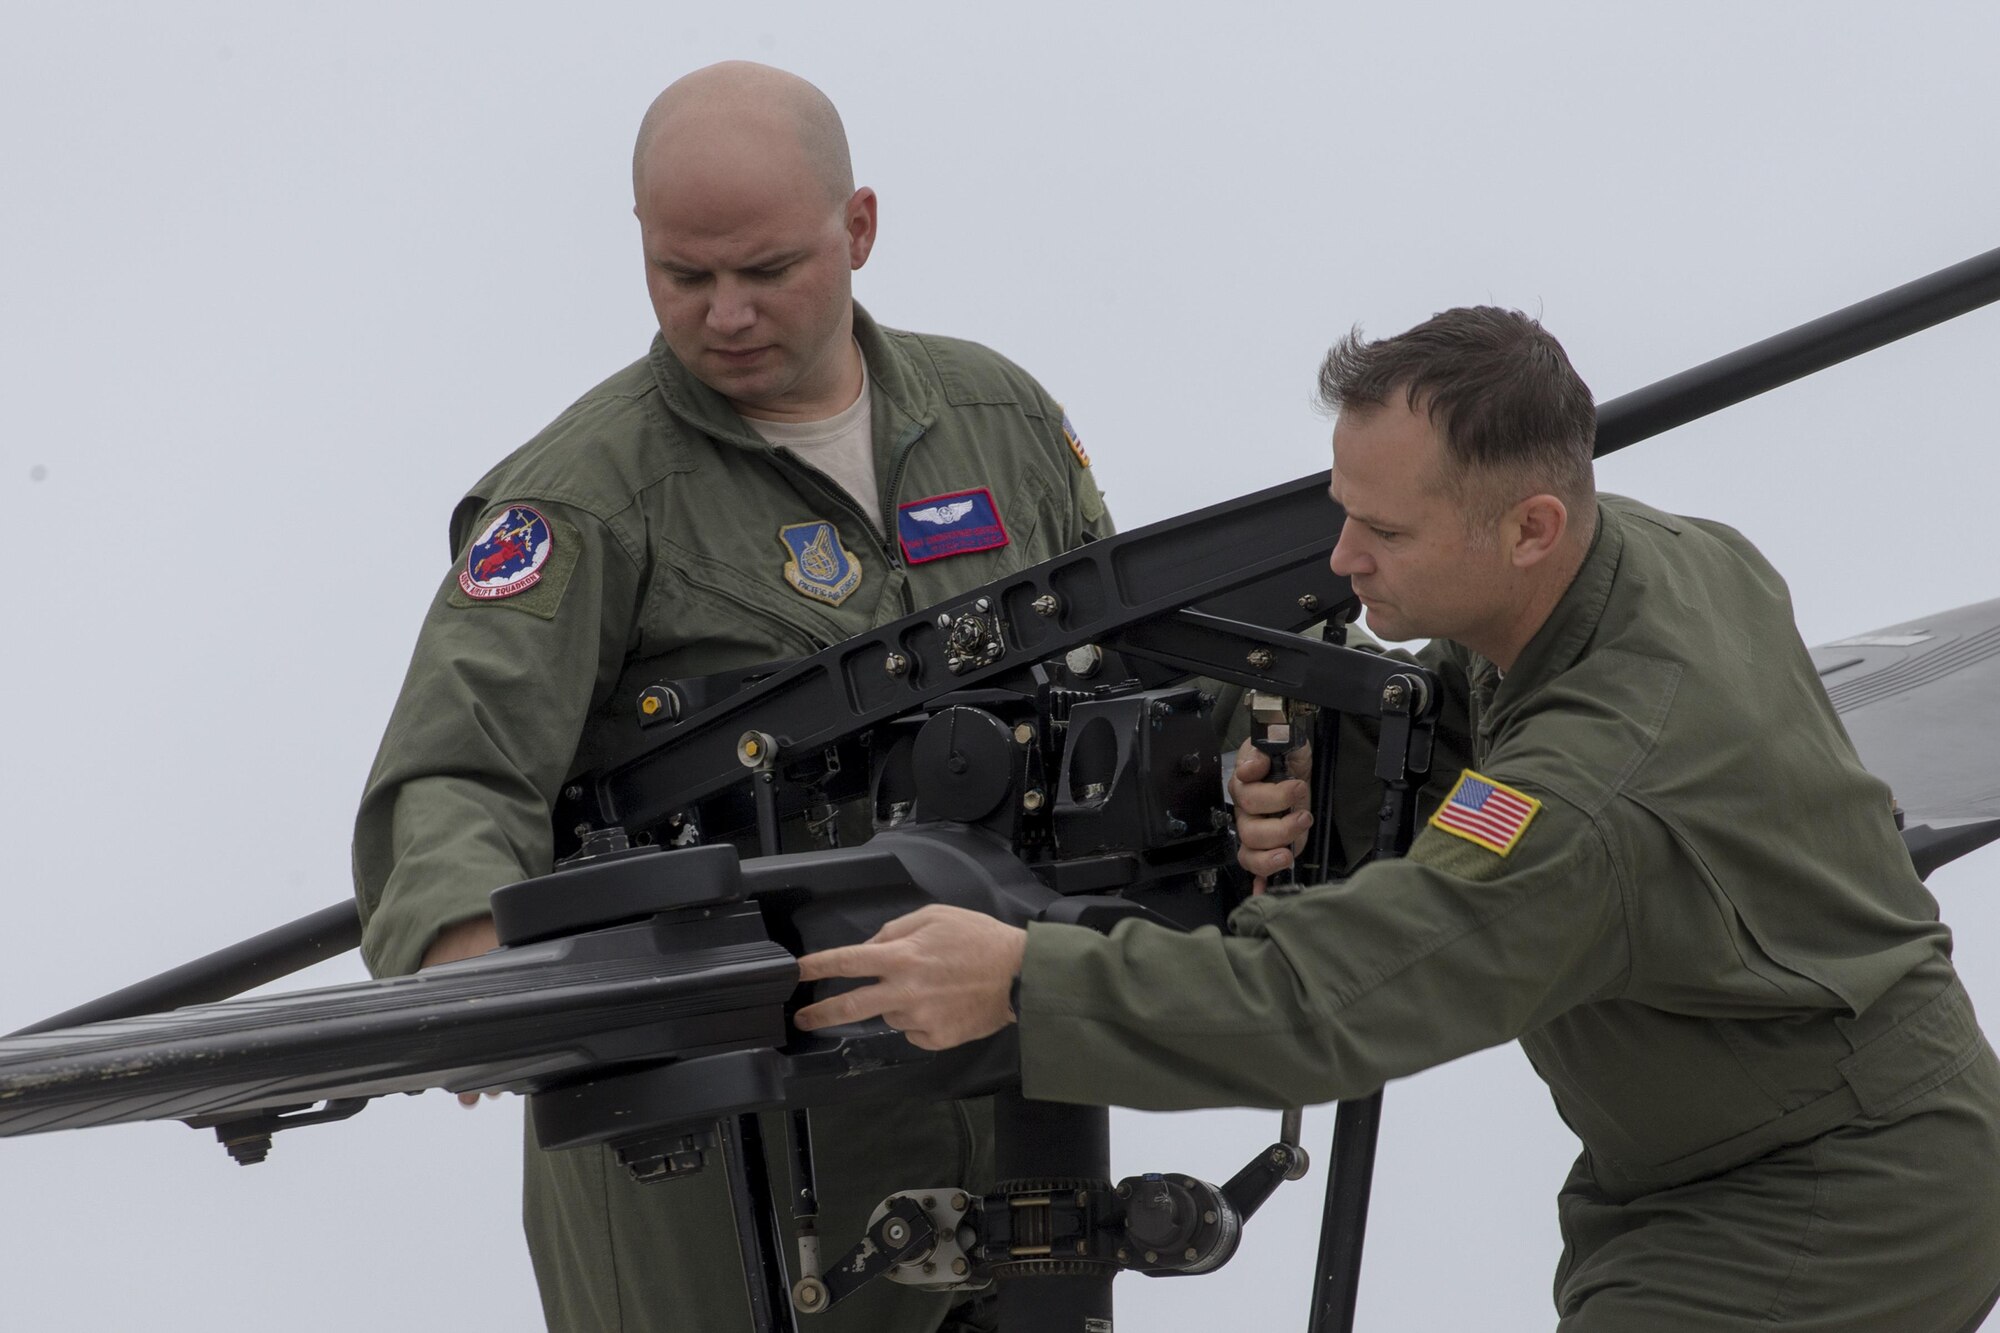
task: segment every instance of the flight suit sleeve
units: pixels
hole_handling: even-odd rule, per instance
[[[353,839],[353,867],[366,963],[377,976],[412,972],[439,930],[487,914],[490,890],[551,869],[551,811],[593,701],[616,680],[634,624],[642,573],[635,557],[598,518],[558,503],[519,500],[547,520],[554,544],[532,585],[497,597],[468,595],[491,590],[461,585],[472,543],[508,505],[463,504],[453,530],[458,557],[427,613],[405,680],[364,792]]]
[[[1124,921],[1107,937],[1077,926],[1030,926],[1020,992],[1023,1089],[1032,1098],[1170,1110],[1232,1105],[1280,1107],[1362,1097],[1390,1080],[1517,1037],[1577,1004],[1616,992],[1629,969],[1622,876],[1595,823],[1544,794],[1539,808],[1506,855],[1427,825],[1404,859],[1371,864],[1344,883],[1254,899],[1236,911],[1228,935],[1209,927],[1186,935],[1145,922]]]

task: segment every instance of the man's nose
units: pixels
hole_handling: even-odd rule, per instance
[[[1361,544],[1355,535],[1356,526],[1352,519],[1345,519],[1335,547],[1330,556],[1330,567],[1336,575],[1347,577],[1372,571],[1372,562],[1361,549]]]
[[[749,328],[756,321],[756,309],[750,294],[744,286],[724,277],[717,280],[709,304],[706,323],[711,332],[724,336],[733,336]]]

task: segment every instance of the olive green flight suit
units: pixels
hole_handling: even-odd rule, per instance
[[[1108,937],[1062,926],[1031,926],[1021,989],[1024,1089],[1031,1097],[1169,1109],[1224,1105],[1281,1106],[1366,1096],[1391,1079],[1518,1038],[1585,1148],[1558,1200],[1566,1246],[1555,1289],[1563,1333],[1753,1328],[1955,1333],[2000,1283],[2000,1072],[1949,961],[1950,939],[1894,828],[1889,791],[1862,768],[1796,634],[1783,581],[1738,533],[1604,496],[1596,541],[1572,586],[1503,680],[1492,664],[1446,642],[1425,650],[1451,698],[1445,730],[1469,740],[1468,767],[1536,807],[1457,833],[1432,817],[1404,859],[1366,866],[1345,882],[1245,903],[1227,934],[1124,923]]]
[[[551,804],[568,776],[589,768],[608,734],[630,726],[637,683],[620,677],[643,658],[648,680],[698,676],[815,651],[1113,531],[1099,491],[1055,401],[1022,369],[974,343],[883,329],[857,307],[854,330],[870,372],[881,537],[848,493],[787,450],[769,446],[656,339],[649,355],[592,390],[474,487],[452,519],[453,566],[430,609],[358,814],[353,855],[367,962],[378,975],[412,972],[441,928],[485,914],[491,889],[551,870]],[[560,1333],[724,1333],[749,1323],[721,1171],[659,1184],[635,1185],[603,1148],[547,1154],[526,1151],[526,1226],[549,1325]],[[819,1110],[814,1117],[826,1261],[860,1237],[870,1209],[895,1188],[987,1184],[991,1143],[980,1132],[985,1102]],[[959,543],[983,548],[912,561],[898,544],[898,508],[957,513],[920,502],[984,490],[1006,542],[986,527]],[[949,1300],[881,1282],[813,1323],[824,1332],[936,1329]],[[520,528],[529,509],[554,537],[531,581],[482,580],[485,570],[507,567],[496,537],[472,548],[499,516]],[[772,1151],[774,1180],[786,1179],[780,1139]]]

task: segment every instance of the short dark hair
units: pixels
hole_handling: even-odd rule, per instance
[[[1565,501],[1586,530],[1595,523],[1587,502],[1594,493],[1592,462],[1596,425],[1595,401],[1559,343],[1539,322],[1518,311],[1482,306],[1449,309],[1401,334],[1372,342],[1364,340],[1358,326],[1331,348],[1319,372],[1319,397],[1327,410],[1374,409],[1400,391],[1412,411],[1424,411],[1442,435],[1447,474],[1442,481],[1476,508],[1483,474],[1500,473],[1522,478]]]

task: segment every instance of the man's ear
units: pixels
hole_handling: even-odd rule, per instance
[[[1541,563],[1557,549],[1568,528],[1568,514],[1565,504],[1553,494],[1535,494],[1517,503],[1507,516],[1505,532],[1508,538],[1511,563],[1517,568],[1525,569]]]

